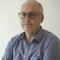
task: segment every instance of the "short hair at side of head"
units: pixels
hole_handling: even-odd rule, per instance
[[[27,3],[31,3],[29,2],[34,3],[35,3],[39,6],[40,10],[40,13],[43,14],[43,7],[41,3],[36,0],[25,0],[23,4]]]

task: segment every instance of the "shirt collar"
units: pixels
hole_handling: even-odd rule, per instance
[[[44,34],[43,28],[41,26],[40,29],[38,33],[37,34],[34,39],[38,42],[40,42],[41,41]]]
[[[24,39],[25,33],[24,31],[22,34],[21,32],[20,39],[20,40]]]
[[[37,40],[35,41],[40,42],[42,39],[44,32],[42,27],[40,27],[40,29],[36,36],[35,36],[34,40]],[[24,39],[25,33],[24,31],[21,35],[20,39]]]

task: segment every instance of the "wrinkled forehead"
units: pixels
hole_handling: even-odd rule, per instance
[[[31,11],[29,12],[34,11],[35,12],[36,11],[40,11],[40,7],[39,6],[36,2],[33,2],[29,1],[31,2],[28,1],[24,3],[21,5],[20,11],[24,11],[28,12]]]

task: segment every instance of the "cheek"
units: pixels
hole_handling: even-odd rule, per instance
[[[34,24],[34,28],[35,30],[39,28],[40,28],[40,22],[38,21],[37,20]]]
[[[36,19],[34,23],[35,27],[36,26],[40,25],[40,19]]]
[[[35,29],[38,27],[38,22],[36,22],[38,21],[34,22],[32,28]]]

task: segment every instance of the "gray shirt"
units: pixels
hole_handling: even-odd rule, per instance
[[[55,35],[48,31],[41,28],[40,30],[35,37],[31,43],[29,43],[25,42],[24,36],[25,38],[25,33],[24,32],[13,37],[9,42],[6,48],[5,53],[2,60],[60,60],[60,41],[59,40]]]

